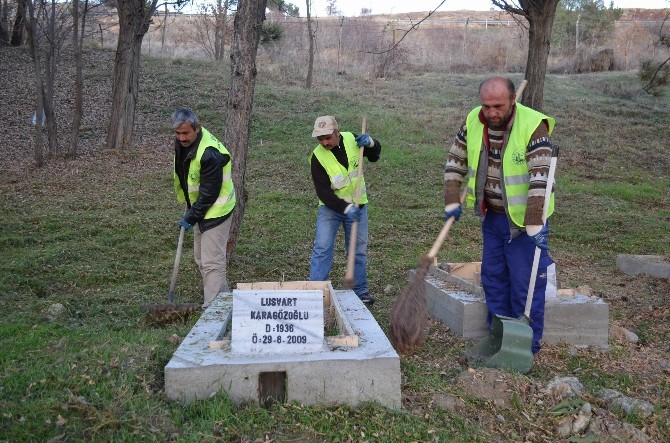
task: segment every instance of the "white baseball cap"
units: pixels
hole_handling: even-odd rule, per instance
[[[336,130],[340,130],[337,122],[333,116],[320,116],[315,120],[314,127],[312,134],[312,137],[316,137],[330,135]]]

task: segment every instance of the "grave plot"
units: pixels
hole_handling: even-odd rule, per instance
[[[207,398],[217,393],[225,393],[236,403],[253,402],[264,404],[274,401],[286,402],[297,401],[305,405],[322,404],[346,404],[357,406],[365,402],[377,402],[387,407],[397,409],[401,408],[400,363],[398,355],[372,315],[352,290],[334,290],[329,282],[279,282],[240,283],[232,293],[222,293],[207,309],[175,352],[165,368],[165,391],[168,398],[185,402]]]
[[[479,339],[488,336],[486,320],[487,310],[479,276],[481,262],[469,262],[467,263],[443,263],[432,266],[425,280],[425,285],[428,311],[430,315],[448,325],[452,332],[467,339]],[[609,322],[609,305],[599,298],[590,295],[588,287],[576,288],[548,288],[545,307],[545,324],[543,341],[547,343],[567,343],[575,345],[594,345],[604,347],[608,346]]]

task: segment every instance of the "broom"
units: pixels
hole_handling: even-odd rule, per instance
[[[172,323],[176,321],[185,321],[192,315],[201,311],[201,305],[196,303],[189,303],[175,304],[175,289],[185,232],[183,225],[180,230],[177,249],[170,286],[167,296],[168,303],[162,304],[155,304],[145,305],[146,319],[147,323],[157,325]]]
[[[420,263],[414,274],[410,283],[396,301],[392,309],[390,319],[390,326],[391,340],[396,350],[402,354],[409,354],[422,345],[425,340],[425,330],[428,322],[425,291],[425,277],[450,229],[455,220],[452,216],[445,224],[428,254],[420,258]],[[520,101],[524,89],[527,83],[525,79],[520,83],[516,93],[516,101]],[[464,190],[461,196],[461,206],[464,202],[466,193]]]
[[[347,265],[344,280],[344,287],[351,290],[354,286],[354,271],[356,247],[356,242],[358,226],[358,220],[353,221],[350,234],[349,248],[347,260]],[[357,207],[359,207],[361,189],[364,151],[364,147],[362,145],[359,150],[358,176],[353,203]],[[361,134],[366,133],[366,118],[363,116]]]
[[[455,217],[450,217],[444,225],[428,254],[420,257],[420,262],[409,284],[403,291],[394,304],[391,312],[390,323],[391,340],[396,350],[402,354],[409,354],[422,345],[425,339],[425,331],[428,319],[426,304],[425,288],[424,281],[430,267],[434,262],[435,258],[451,227],[455,221]],[[461,204],[463,204],[466,193],[462,192]]]

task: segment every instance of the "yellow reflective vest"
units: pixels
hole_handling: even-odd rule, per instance
[[[203,127],[201,127],[202,135],[195,157],[191,160],[188,173],[187,182],[189,200],[192,204],[196,201],[199,195],[200,181],[201,159],[207,147],[214,147],[222,154],[231,157],[225,146],[208,131]],[[223,168],[223,176],[222,185],[217,200],[207,211],[204,218],[209,219],[221,217],[226,215],[232,211],[236,202],[236,198],[232,178],[232,156],[231,159]],[[186,201],[184,193],[179,181],[179,178],[175,171],[174,176],[174,183],[177,199],[181,204]]]
[[[543,120],[547,120],[551,136],[556,120],[517,102],[514,120],[507,143],[503,146],[501,172],[503,185],[502,190],[502,195],[508,216],[517,226],[524,227],[530,177],[526,157],[526,149],[535,130]],[[484,125],[479,118],[481,106],[472,110],[466,119],[467,137],[467,156],[468,166],[467,199],[468,206],[474,206],[476,202],[476,192],[477,170],[481,152],[486,149],[483,139],[484,133]],[[552,214],[554,209],[554,193],[551,194],[548,216]]]
[[[358,180],[361,179],[361,193],[358,203],[362,205],[368,202],[364,177],[358,177],[359,148],[352,132],[341,132],[345,150],[348,161],[348,170],[338,161],[333,153],[319,144],[312,153],[324,168],[330,179],[331,187],[336,195],[349,203],[353,203],[353,200]],[[319,205],[324,205],[323,201],[319,201]],[[311,163],[311,154],[309,160]]]

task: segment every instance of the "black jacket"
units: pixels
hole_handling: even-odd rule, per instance
[[[204,219],[206,213],[219,196],[223,180],[223,168],[231,159],[229,155],[222,154],[215,147],[207,147],[201,158],[201,171],[199,195],[195,202],[190,202],[188,194],[187,179],[190,163],[196,155],[202,136],[201,130],[194,142],[190,147],[182,147],[175,138],[175,172],[178,176],[180,185],[186,197],[187,209],[183,219],[193,225],[197,223],[202,233],[221,224],[231,215],[232,211],[224,216],[211,219]]]
[[[330,178],[326,171],[314,154],[311,159],[311,173],[317,196],[328,208],[339,213],[343,213],[349,203],[337,196],[331,187]],[[365,147],[363,154],[370,162],[375,162],[380,158],[381,146],[378,140],[374,139],[374,147]],[[342,138],[340,135],[339,145],[331,150],[339,163],[348,168],[348,161]],[[358,136],[354,133],[354,137]]]

